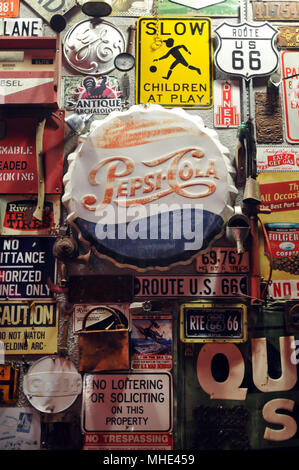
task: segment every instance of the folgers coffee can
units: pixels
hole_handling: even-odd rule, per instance
[[[271,251],[273,262],[273,269],[284,271],[294,274],[299,274],[299,223],[269,223],[265,225],[269,240],[269,246]],[[265,254],[269,257],[269,250],[266,244],[265,247]]]

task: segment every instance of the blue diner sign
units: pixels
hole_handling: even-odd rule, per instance
[[[56,271],[56,261],[52,253],[53,246],[55,241],[55,237],[24,237],[8,238],[0,237],[0,298],[25,299],[44,299],[53,297],[47,283],[49,278],[55,283]]]

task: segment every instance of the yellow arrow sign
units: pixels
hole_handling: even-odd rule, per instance
[[[213,78],[212,39],[212,27],[210,18],[182,17],[159,17],[159,21],[154,17],[141,17],[137,23],[136,103],[150,103],[159,104],[167,108],[180,107],[186,109],[193,109],[210,108],[213,104],[212,82]]]

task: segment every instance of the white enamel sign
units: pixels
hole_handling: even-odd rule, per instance
[[[85,374],[83,381],[82,430],[86,432],[95,432],[110,431],[125,432],[138,431],[155,432],[159,431],[167,432],[172,430],[172,377],[167,371],[159,373],[148,373],[137,372],[125,374]]]
[[[299,143],[299,124],[298,126],[299,116],[299,51],[288,51],[283,51],[281,58],[282,63],[283,83],[284,106],[286,129],[286,138],[288,142],[295,143]]]
[[[246,22],[239,24],[229,24],[225,22],[218,26],[215,30],[219,38],[219,44],[215,56],[215,62],[217,67],[222,71],[229,74],[243,77],[247,80],[253,77],[258,76],[268,75],[277,69],[278,61],[278,53],[273,44],[275,35],[279,32],[276,28],[267,23],[260,25],[251,24]]]
[[[178,1],[174,0],[169,0],[173,3],[174,3],[188,7],[189,7],[195,10],[199,10],[203,8],[211,6],[217,4],[222,3],[226,0],[182,0]]]
[[[59,14],[60,15],[64,15],[69,11],[77,4],[76,0],[24,0],[24,2],[30,6],[34,11],[48,22],[51,20],[52,16]]]
[[[0,23],[0,36],[35,36],[39,37],[43,36],[43,21],[39,18],[21,18],[23,19],[17,18],[18,19],[12,18],[1,18]]]

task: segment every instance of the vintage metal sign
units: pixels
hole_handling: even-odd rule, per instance
[[[117,55],[125,51],[125,39],[123,33],[113,24],[101,19],[97,20],[85,20],[74,25],[66,34],[64,38],[64,47],[63,49],[65,58],[71,68],[86,75],[103,75],[108,73],[114,69],[114,60]]]
[[[160,312],[148,312],[150,313],[134,314],[132,318],[132,324],[131,343],[132,347],[131,364],[132,369],[147,369],[156,370],[161,369],[168,370],[172,370],[172,314]]]
[[[211,250],[206,253],[198,255],[195,260],[195,268],[198,273],[205,274],[219,274],[223,273],[230,274],[240,274],[249,272],[249,254],[247,250],[242,253],[237,253],[237,249],[230,247],[224,247],[214,246]]]
[[[214,80],[214,126],[221,128],[236,128],[239,126],[241,118],[240,117],[241,110],[240,109],[240,87],[238,81],[234,81]]]
[[[137,61],[136,74],[136,102],[159,104],[165,107],[180,107],[186,109],[210,108],[213,104],[213,97],[212,82],[213,78],[212,67],[212,53],[211,20],[207,18],[162,17],[157,23],[155,18],[147,17],[138,19],[137,26],[137,48],[136,57]],[[155,41],[158,37],[161,41],[157,49]]]
[[[131,432],[168,432],[172,430],[173,403],[172,376],[168,372],[150,373],[134,372],[136,373],[120,374],[116,373],[108,374],[85,374],[83,382],[82,427],[83,432]]]
[[[0,197],[0,235],[26,235],[30,236],[37,235],[44,235],[53,236],[58,234],[60,223],[60,196],[48,195],[46,198],[43,209],[43,215],[41,221],[32,216],[38,202],[31,196],[25,196],[12,195]]]
[[[0,38],[0,68],[1,72],[0,91],[0,99],[2,104],[22,104],[47,105],[55,108],[59,107],[60,80],[61,56],[57,47],[57,42],[55,37],[13,37],[4,36]]]
[[[204,248],[221,230],[224,219],[232,212],[230,205],[232,193],[236,192],[230,173],[232,169],[226,155],[226,150],[215,138],[215,133],[206,128],[199,116],[191,116],[181,109],[168,111],[157,105],[134,106],[124,113],[116,113],[103,120],[93,121],[89,135],[85,136],[70,160],[69,170],[65,177],[65,193],[62,199],[68,211],[68,221],[79,229],[83,237],[91,242],[99,255],[108,258],[117,265],[133,266],[142,271],[156,266],[164,268],[188,259]]]
[[[283,86],[284,107],[286,130],[286,138],[289,143],[299,143],[299,126],[298,126],[299,110],[299,51],[283,51],[281,55]]]
[[[0,301],[0,336],[1,340],[4,344],[4,352],[8,355],[20,355],[53,354],[57,352],[58,342],[58,327],[59,307],[57,303],[51,301],[39,302],[17,301],[12,302]]]
[[[174,298],[189,297],[224,297],[228,297],[248,295],[248,277],[239,275],[231,276],[213,275],[205,276],[201,275],[195,276],[169,276],[166,275],[162,276],[138,276],[136,279],[136,289],[135,298],[162,297],[170,297]]]
[[[220,304],[190,303],[180,305],[180,337],[181,341],[186,342],[243,342],[247,340],[247,327],[246,306],[242,304],[230,304],[232,305]]]
[[[180,1],[180,3],[172,1],[158,0],[158,14],[168,16],[168,15],[185,16],[203,16],[214,17],[212,16],[221,17],[237,17],[239,10],[239,2],[236,0],[225,0],[218,3],[212,2],[213,0],[208,4],[211,6],[202,7],[202,3],[207,3],[207,1],[203,2],[200,0],[188,0],[185,2],[184,0]],[[188,2],[191,6],[186,6]]]
[[[53,296],[48,286],[48,277],[55,283],[56,273],[56,263],[52,253],[53,246],[55,241],[55,237],[22,237],[10,238],[0,237],[0,298],[21,299],[41,299],[50,298]]]
[[[15,404],[17,400],[16,394],[19,376],[19,369],[10,364],[0,365],[0,403],[2,404],[6,403],[7,404]],[[1,335],[3,335],[3,331],[2,329]]]
[[[284,27],[280,26],[279,29],[279,33],[277,39],[277,46],[280,48],[299,48],[299,31],[298,27],[294,26],[290,26]]]
[[[52,17],[56,14],[63,15],[69,12],[73,7],[77,5],[76,0],[24,0],[26,4],[49,23]]]
[[[63,80],[64,106],[67,111],[74,111],[80,114],[96,114],[105,115],[109,114],[113,111],[120,111],[123,109],[122,92],[119,88],[118,80],[114,77],[105,75],[99,77],[87,76],[83,78],[73,77],[64,77]]]
[[[4,18],[11,17],[15,17],[19,16],[20,0],[0,0],[0,17],[6,17]]]
[[[215,29],[219,39],[219,43],[215,55],[215,63],[220,70],[226,73],[233,75],[240,76],[248,80],[253,77],[267,75],[276,70],[278,63],[278,53],[274,45],[274,38],[278,31],[277,29],[267,23],[260,25],[256,25],[245,22],[241,24],[229,24],[225,22]]]
[[[261,200],[263,205],[271,209],[271,214],[260,214],[261,219],[264,223],[269,241],[269,244],[261,234],[259,241],[259,252],[261,276],[265,279],[269,278],[270,268],[271,270],[271,284],[269,287],[269,293],[270,297],[275,299],[284,298],[294,299],[298,298],[299,293],[298,288],[298,270],[297,261],[299,253],[299,196],[298,192],[299,188],[298,172],[265,172],[258,175],[258,180],[260,184]]]
[[[28,36],[39,37],[43,36],[43,23],[41,19],[37,18],[22,18],[14,19],[8,18],[0,19],[0,34],[3,36]]]
[[[260,172],[278,171],[280,172],[285,171],[299,171],[299,150],[295,147],[263,147],[257,146],[257,170],[260,174]]]
[[[180,5],[186,6],[196,10],[199,10],[205,7],[208,7],[217,4],[222,3],[224,0],[177,0],[169,0]]]
[[[0,112],[0,120],[5,130],[5,134],[0,143],[0,154],[1,158],[0,167],[0,194],[38,194],[37,153],[36,137],[38,125],[40,121],[40,111],[31,110],[23,116],[16,110]],[[62,192],[63,159],[64,153],[64,111],[59,110],[46,121],[42,142],[43,159],[45,182],[45,193],[50,194],[58,194]]]
[[[95,329],[101,330],[114,328],[115,318],[105,307],[109,307],[109,309],[115,310],[122,322],[125,326],[125,328],[129,328],[129,304],[126,303],[118,304],[109,303],[109,305],[98,305],[96,310],[94,310],[97,307],[94,305],[78,304],[73,306],[73,332],[77,332],[82,330],[82,325],[84,317],[86,316],[89,310],[93,309],[93,312],[88,316],[86,323],[86,329],[91,327]]]
[[[298,21],[299,13],[299,2],[297,1],[260,1],[253,1],[252,2],[253,15],[253,19],[259,21],[259,20],[263,21],[267,20],[276,21]]]
[[[172,433],[137,432],[132,432],[126,433],[108,432],[106,433],[84,433],[84,439],[83,450],[154,450],[158,451],[171,450],[173,449],[173,437]]]

